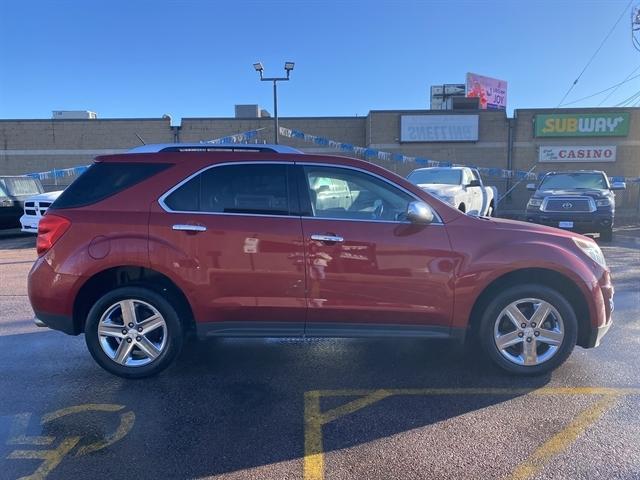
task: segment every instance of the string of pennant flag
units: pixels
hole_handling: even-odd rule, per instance
[[[320,146],[329,147],[349,154],[356,155],[368,160],[373,158],[386,161],[395,161],[403,163],[415,163],[418,165],[428,167],[449,167],[464,166],[475,168],[482,174],[487,176],[520,180],[540,180],[547,172],[537,172],[505,169],[493,167],[478,167],[474,165],[465,165],[444,161],[437,161],[417,156],[410,156],[399,153],[384,152],[373,148],[367,148],[353,145],[348,143],[338,142],[324,137],[313,135],[298,130],[281,127],[279,129],[280,134],[285,137],[300,140]],[[640,177],[617,177],[611,177],[612,181],[620,181],[640,183]]]
[[[482,174],[486,176],[509,179],[515,179],[519,181],[528,180],[536,181],[542,178],[546,172],[537,172],[505,169],[494,167],[478,167],[474,165],[465,165],[444,161],[437,161],[418,156],[411,156],[400,153],[387,152],[372,148],[356,146],[348,143],[338,142],[321,136],[313,135],[297,130],[279,126],[279,133],[284,137],[301,140],[315,145],[332,148],[350,155],[355,155],[368,160],[375,159],[386,161],[394,161],[402,163],[414,163],[421,166],[430,167],[441,167],[464,166],[475,168]],[[78,176],[87,169],[88,165],[51,170],[43,172],[29,173],[28,176],[42,180]],[[259,134],[265,128],[260,128],[232,135],[199,142],[203,144],[223,144],[246,143],[257,138]],[[640,183],[640,177],[627,177],[615,176],[610,179],[617,182]]]
[[[67,177],[74,177],[79,175],[88,169],[88,165],[79,166],[61,169],[53,169],[48,171],[32,173],[27,174],[27,176],[41,180],[56,179]],[[247,143],[257,137],[260,131],[264,130],[264,128],[252,130],[207,141],[201,141],[202,144],[222,144]]]

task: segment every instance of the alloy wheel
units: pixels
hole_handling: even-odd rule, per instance
[[[98,329],[99,342],[104,353],[112,360],[121,365],[129,367],[137,367],[149,364],[161,355],[167,344],[167,326],[164,318],[160,312],[149,303],[135,299],[123,299],[106,309],[99,322]]]
[[[494,342],[501,355],[514,364],[528,366],[533,366],[541,364],[547,361],[555,355],[562,344],[565,333],[563,320],[557,309],[552,305],[544,300],[533,298],[522,298],[511,303],[503,309],[495,320],[494,329]]]

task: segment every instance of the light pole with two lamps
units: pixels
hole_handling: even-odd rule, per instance
[[[294,68],[294,62],[285,62],[284,68],[286,72],[286,77],[264,77],[263,74],[264,68],[261,62],[258,62],[253,64],[255,70],[260,73],[260,81],[269,81],[273,82],[274,115],[274,122],[275,128],[274,139],[274,143],[278,145],[279,132],[278,115],[277,92],[277,81],[289,81],[290,73]]]

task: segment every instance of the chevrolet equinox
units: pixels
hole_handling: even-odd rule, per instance
[[[411,336],[476,342],[493,362],[508,372],[523,375],[547,373],[567,359],[576,344],[585,348],[596,347],[611,325],[613,289],[603,254],[594,241],[579,234],[530,223],[466,215],[391,172],[365,161],[331,156],[308,155],[283,146],[212,146],[175,144],[139,147],[128,153],[99,157],[52,205],[40,222],[37,243],[38,258],[29,275],[29,296],[38,324],[73,335],[84,333],[88,349],[98,364],[113,374],[130,378],[145,377],[163,371],[178,355],[184,338],[193,331],[202,336],[293,336],[330,337]]]

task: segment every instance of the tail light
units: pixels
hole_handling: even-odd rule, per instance
[[[68,229],[71,225],[71,221],[66,218],[52,214],[48,214],[41,218],[38,227],[38,234],[36,247],[38,256],[40,256],[47,252]]]

